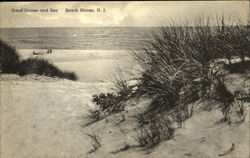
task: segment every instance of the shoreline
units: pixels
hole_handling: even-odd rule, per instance
[[[71,49],[52,49],[52,53],[48,54],[47,55],[47,50],[49,49],[17,49],[17,51],[24,59],[29,57],[32,56],[37,57],[54,56],[53,54],[58,53],[60,53],[56,55],[61,55],[61,53],[72,53],[72,55],[76,55],[77,58],[79,55],[83,56],[84,54],[84,57],[88,56],[92,56],[93,58],[93,55],[103,57],[107,57],[115,55],[124,54],[129,54],[129,51],[127,50],[95,50]],[[32,55],[32,51],[44,53],[43,55]]]
[[[18,51],[22,59],[33,58],[43,58],[48,60],[58,67],[60,69],[64,71],[72,71],[76,73],[79,78],[78,82],[112,82],[112,75],[119,69],[124,70],[125,72],[130,70],[131,68],[136,66],[132,55],[126,50],[114,50],[110,51],[104,50],[66,50],[62,49],[58,50],[53,50],[52,48],[52,53],[47,54],[45,49],[36,50],[28,49],[20,49],[16,51]],[[41,51],[45,52],[44,55],[32,55],[32,51]]]

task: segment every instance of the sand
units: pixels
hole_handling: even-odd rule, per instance
[[[87,104],[91,106],[91,100],[92,94],[108,90],[108,83],[98,83],[92,84],[79,82],[75,82],[67,80],[46,80],[45,77],[43,82],[35,79],[1,81],[1,157],[6,158],[29,158],[48,157],[52,158],[71,157],[83,157],[87,149],[86,150],[87,143],[85,135],[81,131],[81,125],[86,121],[82,118],[86,113]],[[2,77],[0,78],[7,78],[8,76]]]
[[[130,71],[133,69],[133,73],[136,74],[136,71],[140,68],[135,63],[133,58],[129,51],[125,50],[53,50],[53,53],[41,55],[32,55],[33,50],[27,49],[21,49],[19,51],[23,60],[30,57],[37,58],[35,57],[47,59],[63,70],[74,71],[78,76],[80,82],[111,82],[113,78],[112,77],[117,70],[124,70],[125,72]],[[46,50],[34,50],[40,52],[46,52]]]
[[[209,111],[198,111],[189,119],[185,122],[185,126],[176,130],[174,139],[162,143],[154,149],[147,151],[137,147],[137,143],[135,140],[136,134],[134,129],[136,125],[135,119],[125,112],[119,113],[85,127],[83,127],[87,122],[86,118],[87,114],[87,106],[94,106],[91,102],[92,95],[97,93],[111,91],[112,83],[108,74],[116,66],[115,61],[125,67],[132,66],[125,60],[130,60],[129,56],[122,53],[113,52],[113,56],[103,51],[83,52],[64,50],[55,50],[54,53],[42,56],[54,62],[58,66],[66,70],[74,70],[80,77],[80,81],[73,81],[42,76],[31,75],[23,77],[15,75],[0,75],[1,113],[1,158],[105,158],[109,157],[136,158],[186,158],[190,157],[195,158],[216,158],[230,148],[233,142],[235,145],[235,150],[224,156],[228,158],[245,158],[249,157],[249,104],[245,104],[247,114],[246,119],[243,123],[230,125],[218,122],[222,119],[222,112],[218,109],[213,109]],[[91,141],[84,133],[98,134],[101,138],[101,147],[95,153],[87,154],[92,148]],[[30,56],[30,50],[21,50],[22,57],[26,58]],[[127,143],[132,147],[125,151],[119,151]],[[231,89],[238,87],[238,82],[232,82]],[[126,115],[126,120],[121,123],[122,115]],[[148,104],[147,99],[143,102],[139,101],[138,104]]]

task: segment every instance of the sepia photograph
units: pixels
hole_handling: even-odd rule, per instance
[[[0,158],[250,158],[250,10],[250,0],[223,1],[76,1],[0,2]]]

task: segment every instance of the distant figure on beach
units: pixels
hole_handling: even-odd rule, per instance
[[[35,55],[39,55],[39,52],[35,52],[33,51],[34,56]]]
[[[46,51],[39,51],[41,52],[37,51],[33,51],[33,55],[42,55],[46,54]],[[52,53],[52,51],[53,50],[49,49],[47,50],[47,54]]]
[[[52,51],[53,50],[49,49],[47,51],[48,55],[50,53],[52,53]]]

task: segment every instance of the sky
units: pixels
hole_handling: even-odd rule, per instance
[[[249,1],[158,1],[154,2],[150,1],[129,1],[115,1],[104,2],[98,1],[100,2],[0,2],[0,28],[17,27],[123,27],[128,26],[143,27],[147,27],[167,25],[172,20],[182,22],[184,21],[192,24],[192,19],[199,17],[219,17],[223,15],[226,17],[230,17],[234,19],[239,19],[245,24],[249,18]],[[37,9],[38,11],[41,9],[57,9],[59,12],[24,12],[24,8],[31,10]],[[94,9],[95,12],[79,12],[80,8],[85,9]],[[78,9],[78,12],[66,12],[65,9],[74,9]],[[97,8],[105,8],[105,12],[96,12]],[[12,9],[23,9],[23,12],[13,12]]]

